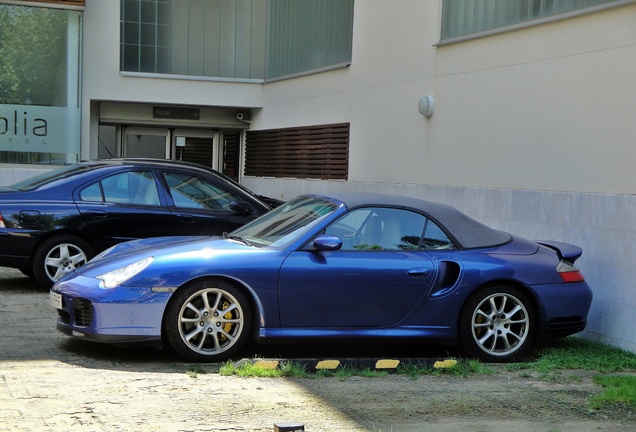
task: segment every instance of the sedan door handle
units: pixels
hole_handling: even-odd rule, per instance
[[[194,223],[195,221],[195,220],[194,216],[186,214],[181,214],[177,216],[181,219],[182,222],[189,223]]]
[[[412,269],[407,272],[408,276],[415,277],[422,277],[424,278],[429,276],[430,272],[430,270],[426,268],[414,268],[416,269]]]
[[[99,218],[105,218],[107,217],[107,213],[105,211],[95,210],[91,210],[90,213],[92,217]]]

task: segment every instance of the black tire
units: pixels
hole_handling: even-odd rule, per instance
[[[459,340],[461,347],[469,357],[476,358],[486,362],[500,363],[523,359],[532,347],[536,330],[536,321],[534,311],[531,303],[525,295],[518,289],[506,286],[493,286],[479,292],[467,301],[462,311],[459,322]]]
[[[250,303],[240,290],[227,282],[219,281],[201,281],[181,288],[175,292],[167,307],[163,324],[163,331],[165,339],[176,352],[187,359],[198,362],[218,362],[228,359],[238,352],[249,338],[252,324],[252,315]]]
[[[33,276],[41,287],[49,289],[53,283],[66,274],[83,265],[91,259],[93,255],[92,247],[85,241],[79,237],[72,235],[57,235],[46,240],[39,246],[34,255],[33,262]]]

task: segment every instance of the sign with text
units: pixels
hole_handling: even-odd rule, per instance
[[[177,107],[153,106],[153,118],[169,119],[188,120],[200,120],[200,112],[199,108]]]
[[[80,147],[80,108],[36,106],[30,105],[12,105],[0,104],[0,150],[7,151],[49,153],[79,153]]]

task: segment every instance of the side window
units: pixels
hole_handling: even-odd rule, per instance
[[[422,240],[422,250],[435,250],[456,249],[452,242],[441,229],[439,226],[429,219],[426,226],[426,230],[424,236]]]
[[[82,201],[103,202],[103,196],[101,191],[100,182],[97,182],[83,189],[80,193],[80,198]]]
[[[133,205],[143,205],[156,206],[160,204],[157,188],[152,171],[132,171],[113,175],[95,183],[83,189],[80,193],[80,198],[85,201],[102,202]]]
[[[170,193],[176,207],[194,209],[230,210],[231,202],[239,200],[237,196],[213,183],[201,178],[179,173],[165,173],[164,177],[169,187]]]
[[[417,250],[426,219],[424,216],[407,210],[379,208],[367,208],[352,210],[326,229],[326,234],[338,237],[344,242],[341,250],[372,251],[376,250],[389,251]]]

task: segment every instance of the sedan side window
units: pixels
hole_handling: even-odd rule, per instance
[[[139,205],[158,206],[160,202],[156,184],[154,177],[151,171],[133,171],[113,175],[103,179],[83,189],[80,193],[80,198],[84,201],[118,203],[116,204]]]
[[[351,211],[327,228],[326,234],[340,238],[343,243],[341,250],[370,251],[394,251],[417,250],[424,227],[426,219],[423,215],[406,210],[381,208],[365,208]]]
[[[230,210],[230,206],[233,201],[239,201],[238,197],[232,193],[204,179],[198,177],[177,173],[165,173],[164,177],[169,187],[169,190],[176,207],[184,208],[197,209]]]

